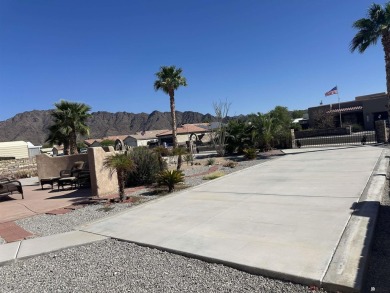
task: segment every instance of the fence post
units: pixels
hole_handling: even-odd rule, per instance
[[[294,129],[290,129],[291,133],[291,148],[294,148],[292,149],[296,148],[295,136],[295,132]]]
[[[385,120],[377,120],[379,121],[375,121],[375,130],[378,144],[379,143],[384,143],[388,142],[388,137],[386,129],[386,125]]]

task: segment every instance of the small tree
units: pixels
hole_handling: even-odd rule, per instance
[[[320,109],[313,111],[312,115],[313,123],[313,127],[316,129],[320,129],[335,128],[334,117],[332,114],[328,113],[327,113],[323,110],[318,110]]]
[[[227,124],[226,135],[226,146],[225,148],[227,153],[233,153],[238,152],[240,155],[243,151],[243,150],[249,147],[253,147],[254,143],[255,133],[255,128],[251,121],[232,120]]]
[[[216,121],[210,124],[210,128],[211,132],[210,131],[211,140],[218,155],[223,157],[225,154],[226,132],[226,124],[224,124],[228,114],[230,107],[231,103],[230,103],[225,100],[225,102],[219,101],[218,103],[214,102],[213,106],[215,113]]]
[[[135,166],[135,165],[132,159],[126,154],[128,153],[117,153],[113,155],[106,158],[103,163],[103,166],[111,171],[111,176],[116,170],[118,182],[119,195],[120,201],[123,201],[125,194],[124,189],[125,191],[125,186],[128,172],[134,170]]]

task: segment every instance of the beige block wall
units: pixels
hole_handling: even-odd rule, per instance
[[[36,160],[39,179],[51,177],[56,177],[60,175],[61,170],[71,169],[75,161],[82,161],[87,162],[88,158],[87,154],[81,154],[65,156],[53,157],[49,156],[45,154],[41,154],[36,156]]]
[[[106,157],[114,154],[116,152],[107,152],[102,148],[88,148],[88,159],[90,163],[91,183],[91,190],[92,196],[101,196],[106,195],[112,193],[118,192],[118,186],[117,175],[115,171],[112,174],[110,170],[103,167],[103,163]],[[114,150],[111,147],[110,150]]]

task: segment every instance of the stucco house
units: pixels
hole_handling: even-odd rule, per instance
[[[52,149],[52,152],[53,156],[60,156],[64,154],[64,146],[62,145],[54,145]]]
[[[147,146],[155,144],[158,144],[158,140],[157,135],[168,130],[165,129],[163,130],[154,130],[138,132],[134,134],[128,135],[124,140],[125,145],[132,147],[143,146]]]
[[[374,130],[375,121],[380,120],[384,120],[388,121],[387,100],[387,96],[385,92],[355,97],[355,100],[351,101],[341,102],[340,104],[337,102],[320,106],[308,108],[309,120],[309,127],[313,127],[315,115],[320,112],[333,115],[334,117],[334,122],[336,126],[340,126],[340,115],[343,126],[348,125],[360,125],[366,130]]]
[[[206,143],[210,142],[211,137],[210,136],[210,132],[211,132],[209,123],[199,123],[197,124],[184,124],[177,128],[177,140],[179,145],[184,145],[187,141],[191,140],[194,142],[202,143]],[[167,130],[158,134],[157,133],[157,137],[160,145],[164,144],[171,145],[173,144],[172,134],[172,130]]]

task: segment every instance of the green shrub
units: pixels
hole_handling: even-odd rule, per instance
[[[214,172],[204,176],[202,179],[205,180],[211,180],[221,177],[225,175],[226,174],[221,171],[217,171],[215,172]]]
[[[250,160],[252,160],[256,159],[257,154],[256,153],[256,149],[252,148],[248,148],[243,150],[245,159]]]
[[[155,183],[157,174],[164,169],[166,169],[166,164],[161,162],[158,155],[150,149],[143,147],[136,147],[130,151],[129,155],[135,164],[135,169],[131,172],[129,174],[127,182],[127,186],[135,186]]]
[[[214,158],[210,158],[208,159],[207,160],[206,164],[207,166],[210,165],[214,165],[215,163],[215,159]]]
[[[185,155],[184,158],[184,159],[187,164],[188,166],[190,162],[192,165],[193,163],[193,155],[190,153],[189,153]]]
[[[178,170],[167,170],[160,172],[157,176],[157,183],[161,186],[167,186],[168,188],[168,192],[172,192],[174,189],[176,184],[183,182],[184,182],[184,175],[182,171]]]

